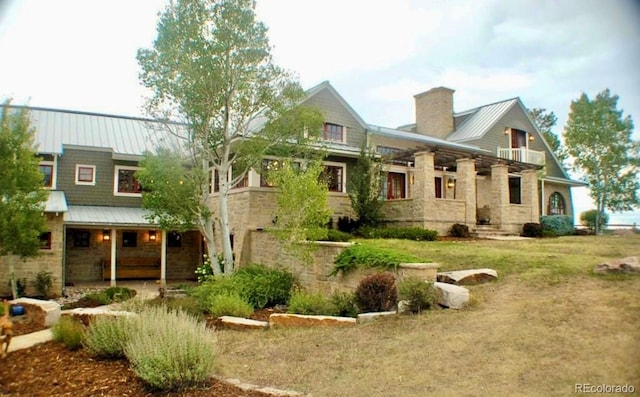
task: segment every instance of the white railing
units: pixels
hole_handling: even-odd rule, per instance
[[[501,158],[527,163],[541,165],[545,164],[545,152],[531,150],[524,148],[497,148],[497,156]]]

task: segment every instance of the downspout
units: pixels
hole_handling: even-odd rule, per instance
[[[542,217],[546,215],[545,210],[546,210],[545,199],[545,180],[543,179],[541,179],[541,200],[540,198],[541,210],[540,212]]]

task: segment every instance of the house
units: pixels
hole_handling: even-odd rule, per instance
[[[584,185],[569,177],[532,121],[520,99],[514,98],[460,112],[453,112],[453,89],[440,87],[415,95],[416,122],[395,128],[372,125],[362,119],[328,81],[309,89],[302,104],[320,108],[325,116],[323,136],[328,153],[324,163],[334,221],[343,216],[355,218],[348,195],[348,180],[364,143],[385,159],[386,176],[383,186],[385,222],[390,226],[410,226],[434,229],[445,235],[453,224],[461,223],[479,231],[521,233],[523,223],[538,222],[541,215],[558,214],[574,216],[570,188]],[[50,193],[45,210],[49,231],[42,236],[43,256],[27,261],[18,277],[32,279],[39,270],[52,271],[58,292],[65,283],[131,278],[164,279],[191,279],[203,253],[202,236],[196,231],[181,233],[158,230],[158,226],[150,222],[141,206],[141,188],[133,175],[146,150],[153,151],[157,139],[167,139],[161,124],[150,120],[52,109],[30,108],[45,184]],[[260,169],[252,169],[242,181],[230,191],[228,205],[233,248],[237,260],[242,264],[250,261],[247,240],[250,230],[264,229],[273,225],[276,207],[275,191],[262,175],[276,158],[266,156]],[[0,266],[0,289],[6,285],[6,266]],[[218,195],[213,186],[211,205],[216,215]]]

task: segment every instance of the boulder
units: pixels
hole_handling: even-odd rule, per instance
[[[464,307],[469,300],[469,290],[466,288],[446,283],[434,282],[434,287],[436,290],[436,301],[439,305],[453,309],[460,309]]]
[[[398,314],[397,312],[393,311],[387,311],[385,312],[378,312],[362,313],[358,314],[357,319],[357,323],[361,324],[371,322],[384,317],[394,316]]]
[[[437,281],[450,284],[461,285],[473,285],[495,280],[497,279],[498,275],[495,270],[486,268],[474,269],[444,272],[439,272],[437,275]]]
[[[310,315],[289,314],[281,313],[274,313],[269,316],[269,325],[272,327],[309,327],[320,326],[343,327],[356,326],[356,319],[349,317],[338,317],[332,316]]]
[[[630,274],[640,274],[640,265],[639,260],[637,256],[627,257],[627,258],[612,260],[595,266],[593,272],[599,274],[619,274],[623,273]]]
[[[117,311],[111,310],[107,307],[103,306],[104,307],[88,308],[78,308],[64,311],[62,314],[66,316],[70,316],[78,320],[87,326],[98,316],[135,316],[136,314],[131,312],[123,311]]]
[[[19,298],[10,302],[15,305],[21,305],[26,306],[26,311],[28,315],[29,310],[28,305],[36,306],[44,312],[44,327],[49,327],[50,326],[59,320],[61,313],[61,306],[57,302],[53,301],[48,301],[30,298]]]
[[[220,316],[216,325],[222,328],[229,329],[241,330],[262,329],[269,329],[269,323],[265,321],[259,321],[240,317],[226,316]]]

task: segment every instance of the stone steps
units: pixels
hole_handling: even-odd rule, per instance
[[[504,237],[511,236],[518,236],[518,234],[489,225],[478,225],[471,230],[471,236],[478,238],[486,238],[498,236]]]

